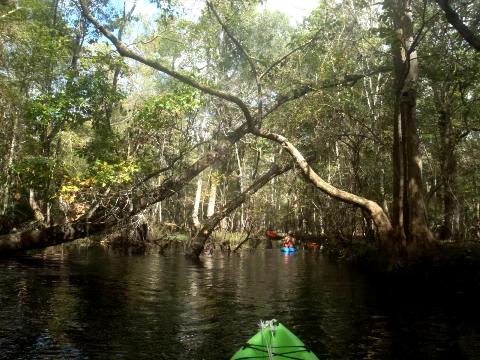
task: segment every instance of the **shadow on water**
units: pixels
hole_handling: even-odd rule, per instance
[[[182,254],[171,253],[166,256],[125,256],[99,249],[79,250],[71,249],[60,254],[52,253],[41,256],[1,259],[0,265],[0,359],[47,359],[58,358],[81,359],[226,359],[257,331],[259,319],[277,318],[292,330],[323,359],[480,359],[480,324],[475,301],[465,294],[434,293],[415,286],[397,287],[371,280],[345,266],[334,264],[317,254],[302,252],[293,255],[283,255],[277,250],[246,252],[237,255],[206,257],[199,263],[186,260]]]

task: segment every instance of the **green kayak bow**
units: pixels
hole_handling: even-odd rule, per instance
[[[253,359],[282,360],[288,359],[303,360],[319,360],[317,356],[307,348],[303,342],[282,324],[275,321],[277,320],[271,320],[260,323],[261,330],[255,335],[239,350],[235,353],[231,360]]]

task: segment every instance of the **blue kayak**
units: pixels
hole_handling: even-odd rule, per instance
[[[292,253],[297,251],[297,248],[293,247],[283,247],[282,246],[281,251],[287,253]]]

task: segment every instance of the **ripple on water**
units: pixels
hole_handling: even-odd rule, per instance
[[[50,254],[43,257],[26,257],[0,261],[0,359],[216,359],[227,358],[251,336],[255,333],[260,319],[276,318],[289,327],[323,359],[480,359],[480,322],[476,313],[467,311],[464,307],[443,302],[437,298],[415,302],[401,301],[347,268],[331,264],[320,256],[304,253],[285,257],[276,250],[223,257],[209,257],[201,264],[191,264],[180,255],[158,256],[124,256],[97,250],[88,251],[71,249],[60,254]]]

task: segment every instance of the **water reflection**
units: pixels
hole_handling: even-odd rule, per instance
[[[459,305],[462,300],[424,299],[414,290],[391,293],[344,267],[329,263],[320,254],[303,252],[285,256],[277,250],[207,258],[200,264],[189,263],[179,253],[166,256],[124,256],[97,249],[79,249],[56,253],[51,251],[42,257],[27,257],[0,261],[0,359],[48,359],[57,358],[80,359],[226,359],[255,332],[259,319],[276,318],[286,324],[323,359],[480,359],[480,332],[478,315],[472,315],[471,307]]]

